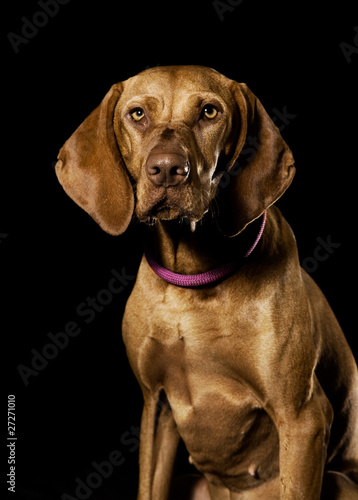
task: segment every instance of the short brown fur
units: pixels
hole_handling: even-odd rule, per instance
[[[264,234],[254,252],[234,274],[220,282],[204,288],[183,288],[167,283],[152,272],[144,256],[123,318],[123,336],[131,366],[143,391],[144,405],[141,428],[139,500],[192,499],[231,500],[283,499],[288,500],[352,500],[358,498],[358,376],[355,361],[337,321],[324,296],[312,279],[300,268],[296,243],[291,229],[274,204],[291,183],[295,171],[292,153],[263,107],[247,86],[233,81],[211,69],[193,66],[156,67],[113,86],[99,107],[82,124],[61,149],[56,170],[64,190],[110,234],[122,234],[128,226],[134,210],[138,219],[153,225],[150,245],[158,260],[172,271],[189,274],[204,272],[238,256],[253,235],[260,215],[269,211]],[[167,164],[173,158],[185,158],[189,173],[174,185],[154,184],[148,172],[148,158],[155,153]],[[185,442],[191,461],[202,475],[202,479],[191,479],[171,489],[175,458],[180,438]],[[255,138],[255,152],[248,157],[242,151],[247,138]],[[214,119],[204,118],[205,105],[214,106],[218,113]],[[144,116],[137,122],[132,119],[134,111],[140,109]],[[219,184],[224,175],[229,185],[224,189]],[[129,178],[135,183],[135,198]]]

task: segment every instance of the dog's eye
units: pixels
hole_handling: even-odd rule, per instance
[[[218,110],[212,105],[206,105],[203,109],[203,115],[201,116],[205,117],[210,120],[214,119],[217,115],[218,114]]]
[[[134,121],[137,122],[141,121],[143,119],[145,115],[143,109],[139,108],[136,109],[130,113],[131,116]]]

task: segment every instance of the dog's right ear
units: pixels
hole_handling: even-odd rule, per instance
[[[116,105],[122,92],[122,83],[112,86],[99,106],[91,113],[66,142],[59,152],[56,173],[60,182],[66,193],[100,225],[103,230],[113,235],[120,235],[128,228],[134,209],[134,197],[132,187],[122,159],[116,139],[113,120]]]

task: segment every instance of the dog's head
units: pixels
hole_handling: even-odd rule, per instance
[[[111,234],[122,234],[130,222],[134,209],[139,220],[150,223],[158,219],[171,220],[184,217],[195,222],[201,220],[210,207],[215,196],[223,198],[223,209],[218,215],[219,224],[225,235],[236,235],[249,223],[258,217],[283,194],[294,176],[293,155],[259,101],[246,86],[229,79],[212,69],[196,66],[174,66],[149,69],[132,78],[112,86],[102,102],[77,129],[60,150],[56,171],[61,184],[70,197],[93,217],[105,231]],[[247,140],[254,144],[250,156],[240,155]],[[218,185],[223,174],[229,177],[228,187],[218,190]],[[136,194],[136,204],[133,190],[129,176],[133,178]]]

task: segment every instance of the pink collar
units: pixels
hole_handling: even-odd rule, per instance
[[[160,265],[153,257],[149,250],[145,248],[145,256],[149,265],[154,272],[154,273],[169,283],[183,287],[196,287],[214,283],[228,276],[238,267],[239,261],[231,262],[220,266],[215,269],[203,273],[190,275],[174,273]],[[267,217],[267,212],[265,211],[262,216],[261,226],[254,242],[249,249],[243,256],[245,258],[249,257],[257,245],[263,233]]]

